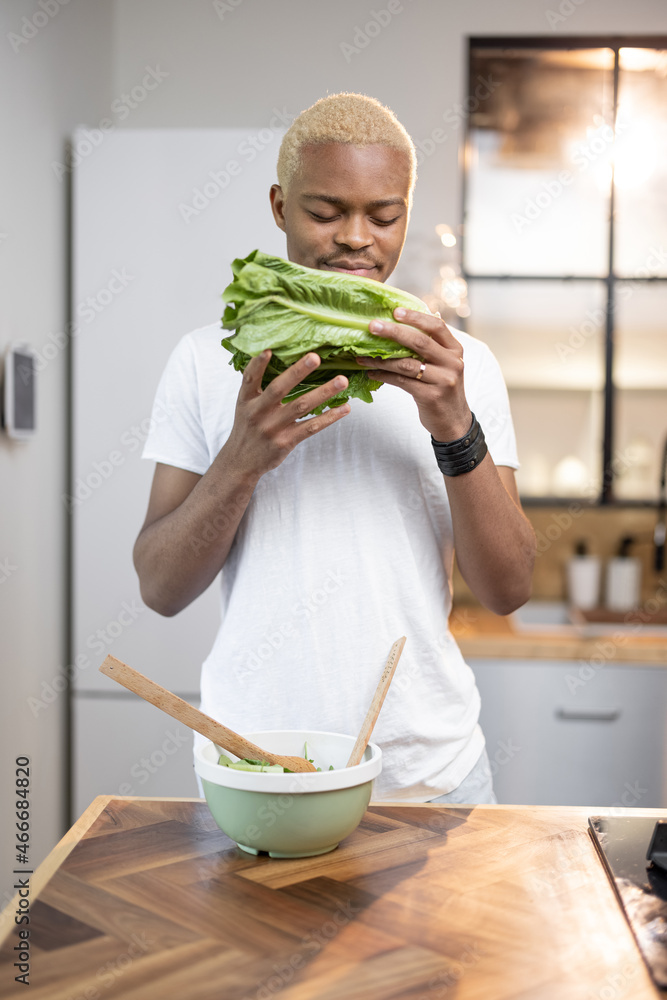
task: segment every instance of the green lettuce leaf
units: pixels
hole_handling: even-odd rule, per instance
[[[398,307],[428,312],[427,306],[415,296],[377,281],[357,276],[309,268],[254,250],[244,259],[235,259],[232,264],[233,280],[222,294],[226,306],[222,320],[223,328],[237,332],[233,337],[223,339],[222,345],[233,354],[229,363],[242,372],[251,358],[270,347],[272,355],[262,383],[264,388],[281,372],[312,350],[322,358],[321,366],[288,394],[286,400],[293,399],[341,373],[349,379],[348,387],[311,412],[320,413],[327,407],[340,406],[353,396],[372,403],[372,393],[383,384],[370,379],[366,370],[355,361],[359,355],[384,358],[417,357],[414,353],[391,340],[371,334],[367,327],[371,319],[393,319],[393,310]]]

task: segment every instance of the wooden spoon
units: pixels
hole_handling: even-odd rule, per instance
[[[360,763],[375,724],[407,638],[403,636],[393,643],[382,674],[366,716],[348,761],[346,767],[356,766]]]
[[[280,755],[266,751],[221,724],[123,662],[108,654],[99,671],[195,731],[206,737],[219,746],[229,751],[239,758],[247,758],[280,765],[294,772],[309,772],[317,770],[313,764],[302,757]]]

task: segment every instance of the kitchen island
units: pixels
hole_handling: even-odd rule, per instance
[[[283,1000],[430,1000],[453,996],[460,1000],[651,1000],[662,995],[652,982],[587,831],[588,816],[609,812],[595,807],[467,806],[372,804],[358,829],[332,853],[313,858],[281,860],[246,855],[217,828],[203,800],[98,796],[30,879],[29,936],[21,941],[14,921],[19,895],[1,914],[0,996],[30,996],[32,1000],[100,1000],[119,996],[131,1000],[266,1000],[277,995]],[[21,972],[14,966],[20,945],[28,956],[30,991],[13,978]],[[642,810],[642,814],[664,818],[664,810]]]

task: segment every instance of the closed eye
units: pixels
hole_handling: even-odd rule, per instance
[[[401,216],[397,216],[390,219],[370,219],[376,225],[384,227],[389,226],[397,222]],[[318,221],[326,222],[333,221],[339,217],[337,215],[331,216],[323,216],[310,210],[310,214],[312,218]]]

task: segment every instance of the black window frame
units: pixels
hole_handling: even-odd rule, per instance
[[[615,308],[617,284],[629,281],[644,284],[667,283],[667,276],[620,276],[614,273],[615,197],[615,181],[612,175],[608,229],[607,275],[566,275],[474,274],[467,271],[465,261],[466,215],[468,186],[467,165],[470,161],[470,114],[466,117],[463,155],[461,159],[461,274],[467,283],[483,281],[562,281],[603,283],[606,287],[604,357],[603,423],[600,461],[601,487],[597,499],[590,502],[590,506],[628,506],[657,507],[658,499],[617,499],[614,494],[614,416],[616,403],[613,370],[615,338]],[[621,48],[641,48],[667,50],[667,35],[625,35],[621,36],[592,35],[588,36],[468,36],[466,71],[466,97],[474,96],[472,51],[486,48],[498,50],[536,49],[545,51],[605,48],[614,51],[613,82],[613,118],[615,123],[618,109],[619,55]],[[562,505],[574,502],[584,503],[581,497],[540,497],[530,496],[521,498],[525,505]]]

